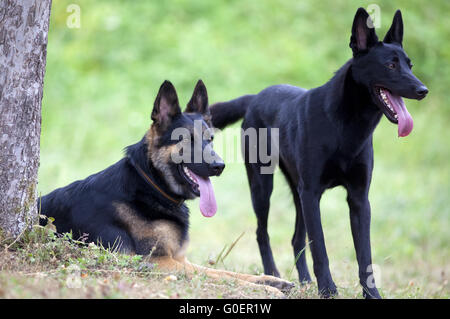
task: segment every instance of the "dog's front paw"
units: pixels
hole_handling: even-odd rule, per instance
[[[278,289],[284,292],[288,292],[295,286],[294,283],[275,277],[274,276],[262,275],[258,281],[257,283],[267,285]]]
[[[325,287],[320,287],[319,285],[319,294],[321,298],[326,299],[334,298],[334,297],[338,296],[338,294],[337,287],[333,284],[332,284]]]
[[[286,299],[286,295],[281,291],[275,287],[268,285],[263,285],[264,288],[266,292],[267,293],[277,298],[284,299]]]
[[[382,298],[377,289],[378,288],[363,288],[363,297],[366,299],[382,299]]]
[[[147,262],[141,262],[138,267],[138,271],[147,272],[154,270],[154,268],[157,266],[153,263]]]

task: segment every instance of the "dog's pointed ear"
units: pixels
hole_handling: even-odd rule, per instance
[[[166,80],[163,83],[160,88],[157,96],[155,100],[151,118],[156,125],[160,128],[163,129],[167,128],[170,123],[175,116],[181,114],[181,110],[179,104],[177,94],[175,89],[171,82]]]
[[[383,42],[388,43],[396,43],[402,46],[403,34],[403,24],[402,15],[400,10],[397,10],[394,16],[392,24],[385,37],[383,41]]]
[[[209,114],[208,101],[207,89],[202,80],[199,80],[197,83],[192,96],[189,102],[188,103],[185,111],[187,112],[200,113],[204,115]]]
[[[374,28],[369,15],[365,9],[359,8],[356,13],[354,19],[352,27],[352,32],[350,42],[350,46],[352,49],[354,57],[356,54],[365,52],[377,43],[378,43],[378,38],[375,32],[375,28]]]

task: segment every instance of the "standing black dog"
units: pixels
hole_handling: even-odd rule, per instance
[[[225,166],[223,162],[212,149],[212,134],[209,129],[210,121],[207,92],[203,82],[199,81],[185,111],[181,111],[175,89],[167,80],[161,86],[151,115],[153,123],[143,138],[136,144],[127,147],[126,156],[115,164],[98,173],[64,187],[55,190],[38,201],[42,215],[54,218],[54,224],[58,232],[72,232],[74,238],[87,235],[87,241],[99,243],[106,247],[118,248],[121,252],[143,255],[161,269],[183,271],[189,274],[200,272],[217,279],[234,277],[242,285],[268,284],[265,289],[277,295],[281,294],[279,289],[288,289],[293,284],[271,276],[254,276],[207,268],[189,263],[185,257],[185,253],[188,242],[189,210],[184,204],[184,200],[200,196],[200,211],[207,217],[213,216],[217,209],[214,193],[209,177],[220,175]],[[42,217],[40,225],[46,225],[47,219]],[[199,152],[201,157],[194,158]]]
[[[323,86],[309,90],[287,85],[272,86],[255,95],[247,95],[228,102],[218,103],[211,107],[212,121],[215,127],[221,128],[243,117],[242,128],[279,128],[279,165],[287,180],[293,193],[296,210],[295,233],[292,240],[295,257],[305,248],[305,237],[308,233],[319,292],[324,298],[338,293],[331,276],[321,223],[319,204],[321,196],[326,189],[341,185],[347,190],[352,232],[359,268],[359,276],[365,298],[381,298],[372,279],[370,233],[370,207],[368,196],[373,166],[372,134],[383,114],[393,123],[398,124],[398,136],[406,136],[412,131],[413,121],[401,97],[421,100],[429,91],[411,72],[411,62],[402,47],[403,27],[401,12],[397,10],[390,29],[381,43],[378,39],[374,29],[368,27],[369,14],[361,8],[355,13],[350,44],[354,57],[337,71],[334,77]],[[246,166],[253,206],[258,220],[257,237],[265,273],[279,276],[272,254],[267,231],[267,222],[274,174],[261,174],[260,169],[263,165],[260,160],[251,164],[246,157]],[[296,262],[300,282],[311,280],[303,252]],[[255,145],[244,144],[245,155]]]

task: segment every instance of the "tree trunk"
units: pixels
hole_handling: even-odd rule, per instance
[[[16,236],[37,220],[36,194],[37,176],[39,164],[41,120],[41,104],[43,93],[43,82],[45,70],[47,41],[51,4],[51,0],[0,0],[0,230],[10,236]]]

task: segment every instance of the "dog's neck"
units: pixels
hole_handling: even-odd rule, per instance
[[[352,74],[352,68],[353,58],[338,70],[335,75],[325,86],[327,88],[326,92],[330,92],[334,96],[329,96],[327,100],[332,101],[323,106],[326,107],[331,120],[342,134],[341,135],[345,141],[350,141],[352,143],[347,145],[353,152],[357,152],[365,143],[372,139],[372,135],[382,116],[382,112],[373,102],[368,88],[356,82]]]
[[[158,198],[172,205],[180,206],[185,200],[172,192],[164,179],[151,162],[147,153],[148,149],[144,138],[139,142],[126,148],[126,155],[130,164],[143,182],[148,190]]]

